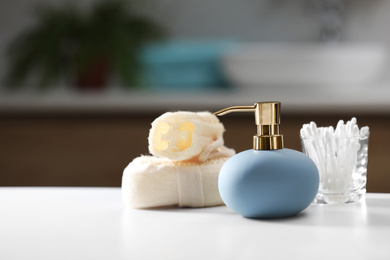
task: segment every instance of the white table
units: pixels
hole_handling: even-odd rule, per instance
[[[366,203],[342,205],[313,205],[294,218],[271,220],[254,220],[244,218],[232,212],[225,206],[199,209],[166,209],[144,210],[124,209],[119,188],[12,188],[2,187],[0,191],[0,260],[21,259],[53,260],[66,259],[110,259],[114,260],[127,259],[225,259],[327,259],[361,259],[390,260],[390,194],[367,194]]]

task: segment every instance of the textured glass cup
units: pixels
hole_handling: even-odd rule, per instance
[[[363,198],[366,192],[368,154],[368,147],[369,133],[359,136],[335,137],[327,139],[320,136],[307,138],[301,137],[302,150],[306,154],[314,161],[318,168],[320,177],[320,183],[318,192],[313,202],[316,204],[326,204],[349,203],[357,202]]]

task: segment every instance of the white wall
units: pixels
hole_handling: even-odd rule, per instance
[[[223,38],[255,41],[318,41],[319,27],[317,16],[304,11],[304,4],[311,0],[199,0],[141,0],[137,6],[147,6],[139,9],[152,16],[168,28],[174,38]],[[345,0],[346,5],[345,20],[345,30],[343,40],[348,41],[372,42],[384,43],[390,46],[390,31],[388,27],[390,23],[390,0]],[[31,15],[31,10],[35,3],[40,2],[51,4],[62,4],[70,1],[64,0],[0,0],[0,78],[4,73],[5,66],[4,59],[4,53],[7,42],[24,27],[32,24],[34,20]],[[82,4],[87,7],[92,0],[81,0]]]

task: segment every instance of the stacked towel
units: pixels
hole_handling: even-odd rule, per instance
[[[167,206],[194,207],[214,206],[223,204],[218,191],[218,174],[225,161],[235,154],[235,151],[224,146],[223,137],[224,128],[217,117],[208,112],[168,112],[155,119],[149,134],[149,151],[154,156],[143,156],[136,158],[128,165],[124,171],[122,182],[122,194],[125,205],[135,208],[143,208]]]

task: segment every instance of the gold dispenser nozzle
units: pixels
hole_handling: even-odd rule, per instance
[[[257,135],[253,136],[253,149],[258,150],[270,150],[281,149],[284,147],[283,142],[283,136],[279,134],[280,112],[281,102],[258,102],[251,106],[235,106],[226,108],[221,110],[214,113],[214,115],[221,116],[233,112],[250,112],[254,111],[255,115],[255,122],[257,126]]]

